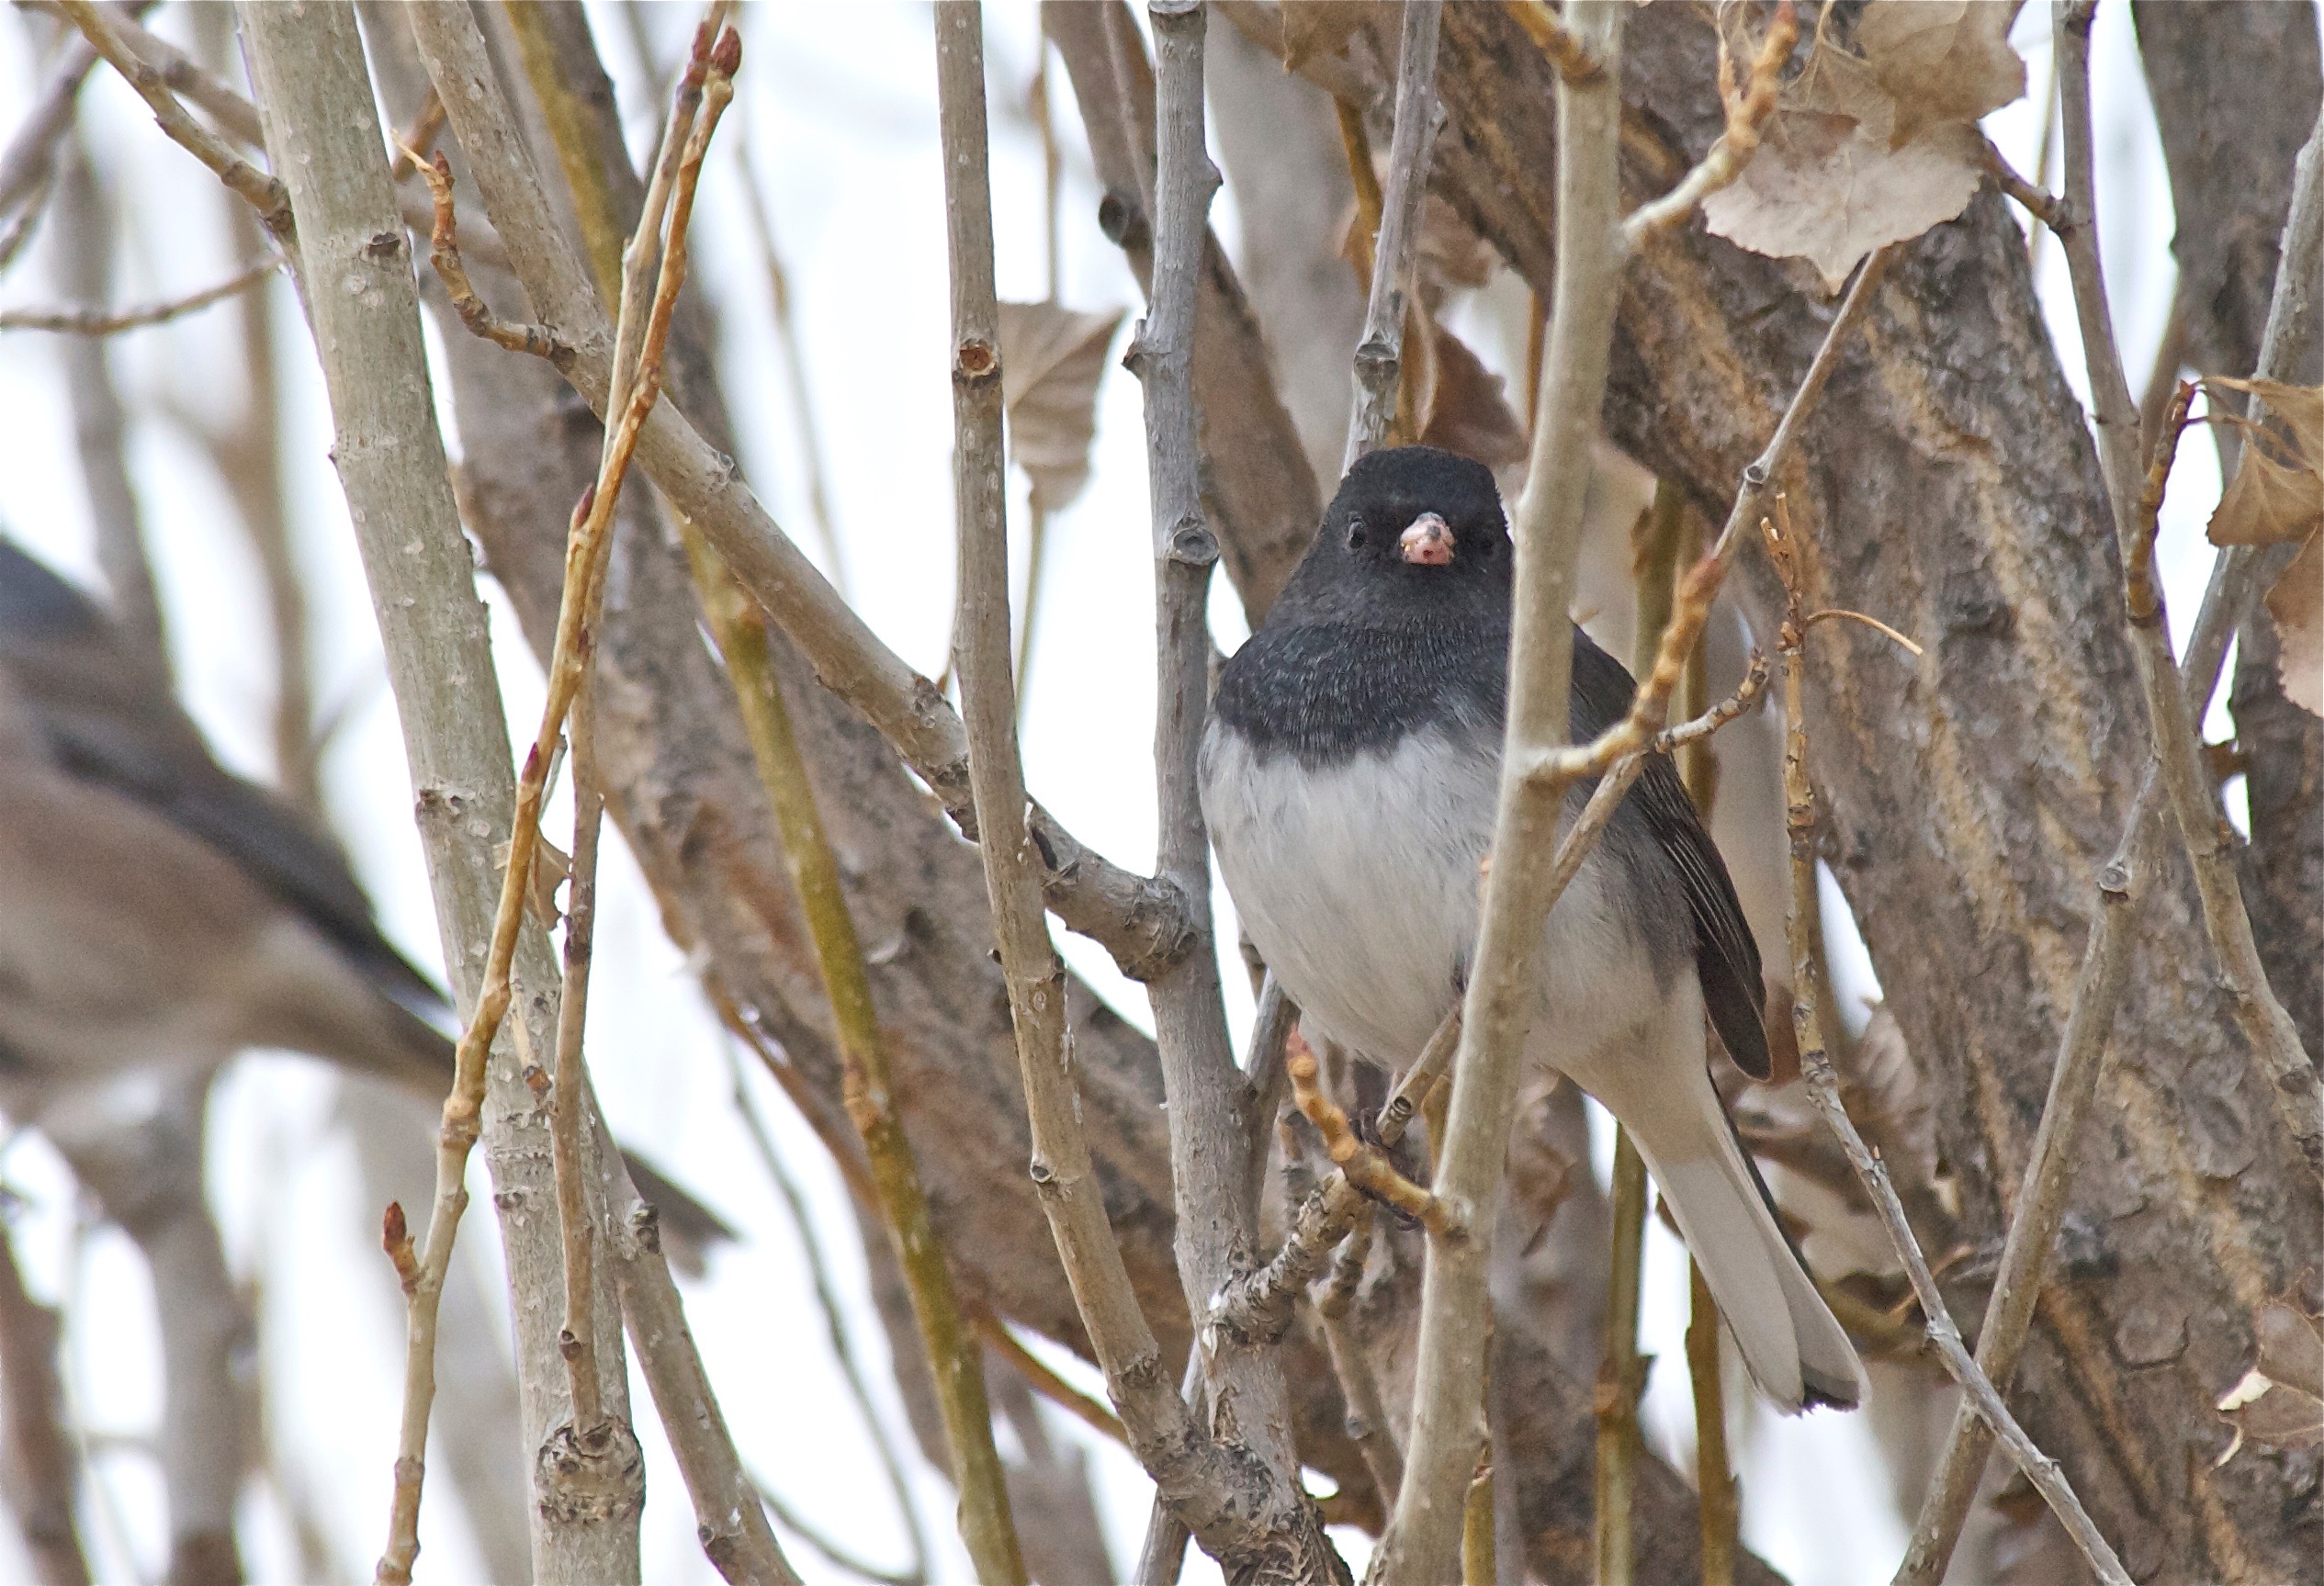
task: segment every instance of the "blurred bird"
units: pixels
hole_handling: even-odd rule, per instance
[[[1410,1064],[1463,992],[1479,924],[1480,871],[1494,835],[1506,704],[1513,552],[1496,486],[1485,467],[1428,446],[1371,452],[1352,467],[1327,512],[1318,538],[1259,630],[1224,667],[1201,753],[1202,809],[1244,930],[1306,1017],[1342,1044],[1392,1068]],[[1572,1077],[1625,1124],[1672,1209],[1754,1379],[1782,1409],[1856,1405],[1864,1391],[1861,1365],[1787,1236],[1708,1074],[1706,1016],[1738,1066],[1760,1079],[1769,1074],[1760,958],[1720,858],[1666,756],[1653,757],[1547,922],[1527,1059]],[[1571,735],[1585,741],[1626,714],[1635,688],[1629,672],[1574,627]]]
[[[21,1118],[55,1087],[92,1085],[134,1070],[214,1066],[245,1047],[279,1047],[310,1053],[436,1099],[450,1088],[455,1046],[435,1022],[447,1015],[443,995],[384,939],[342,851],[302,811],[220,766],[181,706],[132,660],[115,624],[77,590],[18,548],[0,539],[0,1102]],[[626,1152],[637,1187],[680,1245],[732,1236],[715,1216]]]

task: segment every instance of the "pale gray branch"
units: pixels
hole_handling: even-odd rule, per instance
[[[1354,406],[1342,469],[1383,443],[1395,419],[1405,316],[1405,282],[1418,251],[1420,207],[1427,189],[1431,152],[1440,115],[1435,86],[1442,0],[1405,0],[1387,182],[1362,332],[1353,358]]]

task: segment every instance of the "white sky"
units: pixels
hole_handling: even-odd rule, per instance
[[[952,595],[946,284],[931,42],[924,6],[789,3],[750,6],[741,97],[705,175],[695,255],[728,341],[723,366],[747,472],[781,521],[811,547],[796,429],[772,351],[772,317],[745,222],[719,190],[740,179],[733,140],[750,137],[791,275],[853,599],[884,638],[931,676],[942,669]],[[795,1240],[735,1117],[720,1037],[625,849],[607,845],[592,1011],[593,1070],[616,1128],[749,1232],[688,1294],[689,1314],[748,1462],[787,1500],[873,1558],[901,1560],[885,1488],[830,1363]],[[230,1072],[214,1106],[212,1188],[235,1268],[262,1281],[270,1412],[285,1462],[302,1468],[348,1573],[367,1577],[387,1514],[402,1322],[332,1102],[337,1081],[305,1059],[254,1056]],[[1031,668],[1025,749],[1030,785],[1081,837],[1125,865],[1151,862],[1151,600],[1138,388],[1118,373],[1104,384],[1092,486],[1052,527],[1051,589]],[[115,341],[112,367],[136,418],[129,446],[186,703],[228,765],[266,778],[273,682],[262,591],[226,493],[189,426],[243,400],[231,307]],[[394,715],[327,445],[328,411],[288,289],[276,282],[287,448],[299,468],[298,536],[311,585],[320,708],[346,714],[324,770],[338,827],[365,835],[357,861],[390,935],[420,963],[439,962]],[[84,1530],[104,1580],[156,1579],[166,1547],[157,1468],[140,1450],[161,1409],[160,1365],[144,1267],[122,1235],[81,1226],[64,1169],[42,1142],[20,1139],[0,1165],[24,1202],[16,1235],[36,1293],[70,1298],[70,1395],[98,1458]],[[1905,1536],[1862,1420],[1824,1415],[1779,1423],[1760,1416],[1741,1451],[1746,1540],[1804,1586],[1886,1580]],[[132,229],[114,302],[147,302],[212,283],[237,267],[220,192],[103,71],[84,93],[82,119]],[[2128,368],[2150,362],[2172,288],[2171,203],[2128,25],[2123,6],[2101,7],[2094,34],[2103,244]],[[0,342],[0,528],[94,588],[92,537],[53,342],[20,333]],[[1031,77],[1035,17],[1020,2],[987,9],[998,275],[1004,298],[1044,296],[1040,149],[1023,116],[1004,107]],[[908,1450],[843,1191],[818,1146],[769,1084],[753,1081],[790,1164],[808,1182],[887,1415]],[[1692,1446],[1682,1351],[1684,1252],[1656,1223],[1649,1236],[1645,1347],[1663,1357],[1646,1397],[1650,1436],[1674,1455]],[[1067,173],[1061,298],[1080,309],[1137,306],[1135,284],[1095,228],[1086,152],[1060,73],[1055,96]],[[2200,529],[2218,488],[2211,447],[2189,442],[2166,507],[2161,555],[2177,633],[2192,615],[2207,557]],[[637,1393],[649,1461],[646,1578],[710,1581],[679,1479]],[[1090,1448],[1118,1569],[1133,1560],[1150,1488],[1122,1452],[1052,1415],[1054,1435]],[[2031,6],[2017,24],[2034,95],[1987,123],[2019,170],[2032,171],[2048,64],[2046,15]],[[297,1558],[277,1507],[254,1484],[242,1535],[254,1580],[294,1580]],[[423,1530],[423,1579],[472,1580],[480,1568],[439,1479]],[[505,699],[521,741],[540,705],[538,671],[490,583]],[[20,24],[0,27],[0,129],[18,122],[39,79]],[[598,36],[638,136],[650,121],[624,20],[595,0]],[[944,1580],[966,1580],[946,1485],[910,1455]],[[2060,254],[2042,247],[2038,279],[2070,380],[2084,387]],[[1061,938],[1067,958],[1144,1028],[1145,1002],[1088,943]],[[59,298],[39,240],[0,287],[8,305]],[[666,59],[697,14],[690,5],[650,15]],[[489,1214],[465,1221],[464,1256],[497,1260]],[[1845,992],[1874,989],[1859,945],[1839,951]],[[795,1545],[790,1557],[808,1580],[845,1579]],[[0,1577],[26,1573],[14,1536],[0,1526]],[[156,30],[189,43],[184,7],[164,8]],[[1240,641],[1239,613],[1214,602],[1222,645]],[[1234,203],[1223,193],[1213,217],[1232,245]],[[1227,974],[1237,1026],[1247,1019],[1242,976]],[[1506,370],[1511,350],[1485,343],[1480,354]],[[1187,1579],[1218,1580],[1198,1553]]]

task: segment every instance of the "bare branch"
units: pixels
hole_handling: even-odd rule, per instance
[[[1037,863],[1018,752],[1009,629],[1009,576],[1000,458],[1001,398],[987,169],[980,7],[959,4],[936,10],[941,125],[945,151],[948,232],[953,259],[959,594],[954,622],[955,670],[962,683],[969,778],[1033,1142],[1032,1173],[1092,1344],[1134,1449],[1166,1497],[1214,1552],[1265,1546],[1267,1534],[1242,1507],[1249,1486],[1201,1431],[1168,1375],[1105,1217],[1066,1061],[1064,981],[1039,904]]]
[[[1199,798],[1197,763],[1208,701],[1207,590],[1219,550],[1205,516],[1193,376],[1200,279],[1208,237],[1206,214],[1220,180],[1206,150],[1203,78],[1205,8],[1189,0],[1156,0],[1148,7],[1156,60],[1156,153],[1150,309],[1126,360],[1144,388],[1156,590],[1157,875],[1185,896],[1200,928],[1211,919],[1209,847]],[[1179,1276],[1191,1317],[1252,1264],[1257,1235],[1250,1159],[1258,1145],[1242,1105],[1247,1088],[1231,1058],[1215,951],[1208,929],[1200,929],[1196,950],[1148,985],[1168,1114]],[[1303,1487],[1280,1356],[1225,1333],[1197,1337],[1206,1413],[1249,1471],[1258,1500],[1251,1517],[1269,1535],[1259,1549],[1242,1544],[1220,1558],[1231,1575],[1257,1571],[1279,1580],[1330,1582],[1344,1572]]]
[[[34,1299],[26,1288],[8,1231],[0,1228],[0,1410],[5,1410],[5,1469],[6,1492],[41,1586],[88,1586],[90,1572],[75,1524],[74,1505],[81,1477],[79,1455],[63,1424],[64,1397],[57,1368],[61,1329],[59,1311]]]
[[[2239,1026],[2281,1119],[2314,1175],[2324,1181],[2324,1085],[2264,974],[2236,873],[2232,834],[2218,805],[2217,786],[2203,766],[2198,724],[2179,684],[2159,590],[2127,590],[2131,641],[2164,786],[2196,881],[2205,925]],[[2085,351],[2099,444],[2118,543],[2126,569],[2135,572],[2139,561],[2140,426],[2115,341],[2097,242],[2088,51],[2092,6],[2063,1],[2053,8],[2065,138],[2066,206],[2079,222],[2062,234]]]
[[[189,152],[255,210],[271,235],[287,248],[292,242],[292,220],[288,195],[284,184],[243,160],[186,110],[165,82],[163,73],[131,50],[107,13],[89,0],[59,0],[60,7],[102,57],[122,75],[149,105],[164,132]]]
[[[2072,1537],[2093,1573],[2105,1586],[2129,1586],[2129,1577],[2053,1461],[2034,1445],[1968,1352],[1890,1179],[1885,1163],[1873,1154],[1846,1112],[1825,1044],[1822,979],[1815,965],[1822,931],[1816,868],[1814,795],[1808,773],[1802,681],[1804,627],[1800,620],[1797,547],[1783,495],[1775,501],[1781,528],[1764,523],[1769,550],[1786,589],[1788,611],[1777,647],[1784,664],[1787,729],[1784,779],[1790,851],[1789,941],[1795,990],[1792,1013],[1809,1097],[1840,1141],[1901,1257],[1943,1364]]]
[[[158,324],[202,309],[263,283],[283,266],[284,259],[276,255],[254,262],[224,282],[184,297],[120,310],[94,306],[48,309],[24,309],[0,310],[0,331],[30,330],[89,336],[107,336]]]
[[[1443,0],[1404,0],[1389,175],[1372,258],[1364,328],[1354,356],[1355,397],[1343,467],[1382,444],[1395,420],[1405,322],[1405,286],[1417,251],[1421,203],[1426,194],[1431,152],[1440,114],[1434,84]]]
[[[1326,1153],[1349,1186],[1417,1220],[1435,1233],[1453,1238],[1466,1235],[1454,1225],[1443,1201],[1405,1178],[1395,1169],[1383,1150],[1359,1138],[1346,1115],[1318,1083],[1318,1061],[1303,1036],[1294,1031],[1289,1041],[1287,1065],[1295,1101],[1323,1138]]]
[[[2009,1383],[2030,1325],[2045,1267],[2060,1226],[2085,1117],[2094,1096],[2115,1017],[2127,984],[2136,917],[2160,860],[2163,838],[2160,768],[2150,760],[2115,852],[2100,870],[2092,922],[2037,1132],[2029,1155],[1979,1340],[1977,1362],[1998,1386]],[[2318,276],[2324,267],[2324,122],[2301,154],[2258,372],[2263,377],[2281,377],[2317,331]],[[2274,579],[2295,547],[2232,546],[2217,558],[2177,672],[2190,717],[2200,720],[2215,692],[2229,640],[2256,593]],[[1934,1586],[1943,1579],[1979,1484],[1989,1445],[1985,1426],[1966,1404],[1958,1409],[1895,1580],[1897,1586]]]

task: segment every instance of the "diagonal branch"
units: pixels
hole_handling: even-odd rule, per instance
[[[2163,838],[2160,768],[2150,760],[2115,852],[2100,870],[2092,922],[2039,1126],[2028,1158],[1979,1341],[1977,1362],[1998,1385],[2009,1384],[2030,1324],[2047,1261],[2061,1223],[2083,1123],[2094,1096],[2115,1017],[2127,985],[2137,915],[2160,861]],[[2324,123],[2301,154],[2257,374],[2273,379],[2289,372],[2297,345],[2312,343],[2317,330],[2315,277],[2324,262]],[[2294,547],[2232,546],[2217,557],[2177,673],[2191,718],[2201,719],[2217,688],[2228,642],[2257,591],[2273,580]],[[1957,1411],[1895,1580],[1897,1586],[1935,1586],[1945,1573],[1978,1487],[1989,1445],[1984,1424],[1965,1405]]]
[[[120,73],[148,104],[164,131],[213,172],[226,186],[251,205],[270,234],[281,244],[289,246],[293,229],[289,197],[284,184],[244,161],[187,112],[167,84],[163,72],[133,51],[108,15],[90,0],[60,0],[60,7],[108,64]]]
[[[2195,880],[2205,924],[2238,1025],[2280,1117],[2313,1173],[2324,1180],[2324,1084],[2300,1044],[2298,1032],[2266,981],[2236,873],[2231,834],[2203,762],[2198,726],[2179,681],[2159,591],[2127,606],[2133,649],[2162,780]],[[2090,377],[2097,433],[2117,539],[2126,570],[2135,568],[2139,555],[2138,510],[2142,460],[2138,455],[2139,422],[2115,345],[2097,239],[2089,68],[2089,33],[2093,6],[2061,1],[2054,9],[2065,141],[2065,204],[2075,223],[2059,234],[2069,264]]]
[[[2072,1537],[2096,1578],[2106,1586],[2129,1586],[2129,1577],[2053,1461],[2034,1445],[1968,1352],[1890,1179],[1886,1164],[1870,1151],[1846,1112],[1824,1040],[1823,980],[1816,967],[1822,931],[1816,868],[1814,795],[1808,773],[1802,681],[1805,626],[1800,614],[1798,551],[1783,495],[1777,495],[1776,518],[1782,526],[1762,525],[1787,596],[1787,615],[1777,645],[1784,664],[1787,733],[1783,771],[1790,856],[1789,939],[1795,991],[1792,1011],[1801,1069],[1811,1100],[1839,1140],[1900,1255],[1926,1320],[1926,1331],[1946,1369]]]
[[[936,688],[884,645],[782,530],[739,477],[732,459],[716,451],[673,406],[660,404],[639,435],[638,462],[675,509],[699,527],[734,575],[809,658],[820,681],[872,723],[965,831],[976,830],[965,726]],[[610,332],[587,274],[558,227],[473,17],[449,0],[425,0],[407,7],[413,32],[491,218],[540,321],[568,351],[555,366],[604,417],[610,375]],[[1140,980],[1163,973],[1193,947],[1197,933],[1185,900],[1168,883],[1122,870],[1077,841],[1036,804],[1025,816],[1048,904],[1066,926],[1101,943],[1126,974]]]
[[[1799,39],[1799,28],[1793,0],[1780,0],[1768,32],[1754,58],[1746,84],[1738,87],[1723,28],[1720,38],[1719,90],[1725,114],[1725,129],[1703,158],[1668,193],[1640,207],[1622,221],[1621,237],[1625,251],[1636,251],[1658,233],[1683,223],[1703,199],[1736,181],[1758,148],[1763,128],[1776,107],[1781,75]]]

